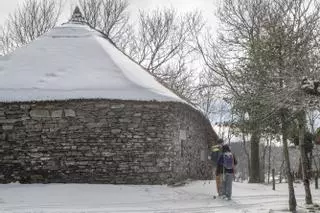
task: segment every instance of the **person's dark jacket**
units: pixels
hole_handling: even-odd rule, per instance
[[[230,152],[230,149],[225,149],[220,157],[218,161],[216,172],[216,175],[219,175],[225,173],[233,173],[235,172],[234,168],[230,169],[223,168],[225,167],[223,165],[224,161],[223,163],[224,158],[223,156],[225,152]],[[232,152],[234,164],[235,167],[237,165],[237,161],[235,156]]]

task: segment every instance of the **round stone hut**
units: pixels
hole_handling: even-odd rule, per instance
[[[8,55],[0,57],[0,183],[18,182],[24,183],[103,183],[126,184],[154,184],[171,183],[187,179],[208,179],[213,175],[208,157],[208,149],[217,138],[210,123],[203,114],[157,81],[152,75],[131,60],[114,46],[104,35],[88,26],[83,20],[80,12],[76,10],[69,22],[53,29],[29,44]]]

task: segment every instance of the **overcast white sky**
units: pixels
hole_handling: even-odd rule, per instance
[[[139,10],[146,10],[153,9],[158,7],[162,8],[163,7],[172,7],[182,12],[189,11],[196,9],[202,10],[205,18],[206,18],[211,26],[215,26],[214,12],[217,8],[218,0],[128,0],[129,4],[129,8],[133,16],[137,15]],[[18,4],[22,4],[25,0],[0,0],[0,25],[4,22],[8,16],[10,12],[14,11]],[[65,0],[65,4],[64,11],[61,18],[60,22],[65,22],[69,19],[71,11],[73,11],[74,6],[77,4],[78,0]]]

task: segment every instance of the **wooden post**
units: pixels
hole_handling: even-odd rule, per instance
[[[318,186],[318,171],[316,171],[314,176],[315,178],[315,189],[316,189],[320,188]]]
[[[273,188],[271,189],[275,190],[275,169],[272,169],[272,174]]]

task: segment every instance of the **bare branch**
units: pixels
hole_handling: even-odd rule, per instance
[[[128,6],[128,0],[79,0],[80,7],[82,8],[84,16],[89,25],[96,29],[100,30],[102,32],[116,44],[121,50],[125,50],[128,46],[128,44],[132,38],[132,31],[131,27],[128,22],[129,18],[129,13],[127,12]]]
[[[9,17],[5,24],[0,30],[0,46],[2,54],[6,54],[21,46],[26,44],[43,34],[55,26],[61,13],[62,4],[61,0],[57,1],[53,0],[44,0],[40,1],[34,0],[26,0],[23,5],[16,10],[16,11],[9,15]]]

